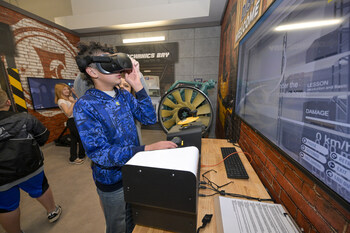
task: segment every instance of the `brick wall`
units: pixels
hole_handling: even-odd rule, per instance
[[[25,100],[28,108],[28,112],[37,117],[51,132],[48,142],[51,142],[57,138],[64,129],[64,123],[67,119],[65,115],[58,109],[34,111],[27,81],[27,77],[66,79],[74,79],[79,72],[74,59],[76,52],[76,46],[80,39],[79,37],[68,32],[59,29],[44,23],[37,19],[33,19],[27,16],[2,6],[0,6],[0,21],[10,25],[13,31],[17,54],[15,58],[16,67],[8,67],[10,68],[18,68],[21,82],[24,92]],[[6,59],[2,58],[5,62],[5,66],[7,67]]]
[[[252,165],[263,183],[275,200],[285,206],[299,226],[303,228],[306,233],[319,232],[329,232],[350,233],[350,210],[346,209],[333,199],[321,188],[316,184],[305,174],[295,166],[275,149],[269,145],[269,143],[252,130],[249,126],[242,122],[239,143],[243,151],[248,152],[252,157]]]

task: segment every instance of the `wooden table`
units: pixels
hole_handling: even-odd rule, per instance
[[[233,180],[234,183],[226,186],[223,189],[227,192],[267,199],[271,197],[269,195],[246,157],[239,147],[236,147],[237,152],[241,152],[239,155],[244,166],[249,176],[249,179],[227,179],[224,163],[220,163],[219,165],[211,167],[203,167],[205,165],[215,165],[223,160],[220,147],[234,147],[232,143],[230,143],[223,139],[214,139],[202,138],[201,163],[202,167],[200,173],[201,175],[208,170],[213,169],[218,173],[212,172],[207,173],[206,176],[213,182],[219,185],[222,185]],[[214,211],[214,196],[210,197],[199,197],[198,205],[197,228],[202,225],[202,219],[205,214],[213,214],[213,217],[211,221],[205,228],[200,230],[200,233],[217,233],[216,222],[216,217]],[[167,233],[170,231],[166,231],[152,228],[137,225],[132,233]],[[206,194],[210,194],[214,191],[200,189],[199,193]]]

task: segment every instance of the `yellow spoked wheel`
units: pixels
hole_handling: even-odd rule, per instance
[[[199,117],[198,122],[200,121],[205,127],[202,134],[205,134],[209,129],[212,123],[213,119],[213,110],[212,105],[209,99],[205,93],[195,87],[187,86],[178,87],[170,91],[163,96],[160,102],[158,112],[158,118],[161,126],[166,133],[174,126],[180,121],[185,119],[193,115]]]

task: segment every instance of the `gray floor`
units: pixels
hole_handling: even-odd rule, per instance
[[[92,179],[91,170],[89,166],[90,162],[88,160],[82,165],[72,165],[68,163],[69,151],[69,147],[57,147],[52,143],[46,145],[42,148],[45,158],[45,172],[53,192],[56,203],[62,206],[63,210],[61,218],[55,223],[48,223],[45,209],[35,200],[31,198],[25,193],[21,191],[21,202],[20,206],[21,212],[21,227],[27,233],[103,233],[105,228],[103,213],[100,207],[96,189]],[[166,136],[164,132],[159,130],[142,130],[143,143],[148,144],[162,140],[166,140]],[[5,232],[0,225],[0,233]]]

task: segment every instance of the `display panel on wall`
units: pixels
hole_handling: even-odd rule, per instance
[[[303,168],[313,175],[315,179],[339,201],[349,205],[350,201],[350,70],[349,62],[350,56],[350,2],[346,0],[335,0],[331,1],[323,0],[276,0],[248,33],[239,43],[239,53],[237,87],[236,114],[281,150]]]
[[[32,102],[34,110],[40,110],[53,108],[57,108],[58,106],[55,102],[55,91],[54,89],[56,84],[60,83],[64,83],[72,87],[74,83],[74,79],[62,79],[44,78],[40,78],[28,77],[27,79],[28,81],[30,93],[31,94]]]

